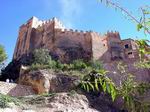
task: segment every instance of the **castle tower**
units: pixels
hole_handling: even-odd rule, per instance
[[[24,24],[21,26],[20,26],[19,30],[19,34],[16,45],[13,57],[13,59],[15,59],[23,55],[23,54],[27,54],[28,52],[28,51],[30,44],[31,32],[33,28],[37,28],[38,26],[42,24],[42,21],[38,20],[38,18],[34,17],[32,17],[32,18],[28,20],[26,24]]]

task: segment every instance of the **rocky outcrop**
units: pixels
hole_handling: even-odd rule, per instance
[[[18,82],[19,84],[28,85],[32,86],[35,91],[39,94],[53,92],[60,92],[67,91],[73,89],[76,85],[77,80],[78,82],[77,77],[73,76],[75,77],[71,76],[65,75],[61,73],[54,72],[53,70],[38,70],[36,71],[31,71],[26,73],[22,73],[19,78],[19,82]]]
[[[63,93],[58,93],[51,95],[52,94],[45,96],[37,95],[33,95],[20,98],[20,100],[26,101],[22,104],[23,107],[18,106],[11,104],[10,107],[4,109],[0,109],[0,112],[37,112],[122,112],[112,106],[111,102],[106,97],[102,96],[97,96],[99,97],[93,96],[94,97],[81,94],[74,92],[61,92]]]
[[[32,88],[33,87],[21,85],[13,83],[1,82],[0,83],[0,93],[3,94],[13,96],[24,96],[31,95],[35,94],[35,93]]]

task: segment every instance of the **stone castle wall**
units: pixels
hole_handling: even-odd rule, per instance
[[[67,61],[67,62],[72,59],[76,59],[80,58],[89,59],[91,58],[91,46],[91,39],[92,37],[91,32],[86,32],[75,30],[69,29],[65,29],[65,28],[61,23],[61,22],[54,18],[54,19],[48,21],[40,22],[42,21],[36,22],[39,20],[32,18],[34,19],[29,20],[26,24],[21,26],[20,28],[19,35],[16,46],[13,59],[18,59],[23,55],[27,54],[31,52],[35,49],[40,48],[44,48],[48,49],[53,52],[53,54],[57,55],[59,59],[63,61]]]
[[[63,62],[69,62],[72,60],[79,59],[83,59],[87,60],[92,59],[108,61],[108,62],[114,59],[123,59],[128,58],[127,53],[129,49],[124,50],[124,46],[126,42],[131,45],[134,44],[126,41],[122,41],[120,38],[119,32],[107,32],[107,34],[103,35],[101,35],[95,32],[89,31],[83,32],[85,31],[81,31],[70,29],[66,29],[63,25],[58,19],[54,18],[50,20],[46,21],[41,21],[34,17],[33,17],[26,23],[21,26],[19,31],[19,35],[14,53],[13,59],[15,60],[20,58],[24,55],[27,55],[35,49],[42,48],[44,48],[49,49],[52,54],[56,57]]]

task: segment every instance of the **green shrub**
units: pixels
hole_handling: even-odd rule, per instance
[[[56,64],[56,69],[58,69],[63,70],[64,66],[64,64],[63,64],[59,61],[57,61]]]
[[[32,71],[35,70],[42,69],[46,69],[50,67],[47,65],[39,64],[35,63],[37,64],[32,64],[29,69]]]
[[[53,63],[51,57],[49,53],[49,50],[45,49],[37,49],[33,51],[33,59],[32,64],[39,64],[44,65],[48,65],[52,63]]]
[[[92,60],[89,62],[89,66],[93,68],[95,70],[99,70],[103,68],[102,63],[100,61],[96,60]]]
[[[33,57],[32,62],[30,68],[30,70],[45,69],[56,69],[65,71],[65,70],[69,71],[70,70],[80,70],[78,71],[84,70],[88,68],[90,68],[89,70],[91,69],[98,70],[102,68],[102,64],[98,61],[91,61],[88,63],[84,62],[82,59],[76,60],[75,59],[72,63],[68,64],[64,63],[66,64],[64,64],[59,61],[56,61],[52,60],[52,59],[49,53],[49,50],[45,49],[35,49],[37,50],[33,51]]]
[[[45,49],[35,49],[37,50],[33,51],[33,55],[32,64],[30,66],[30,70],[45,69],[49,69],[56,68],[57,63],[55,62],[57,61],[52,60],[52,59],[49,53],[49,50]]]
[[[121,86],[118,89],[118,95],[122,97],[124,101],[124,105],[123,105],[125,109],[126,109],[130,112],[149,112],[150,108],[150,102],[146,102],[141,100],[140,97],[144,95],[144,93],[148,91],[150,88],[150,84],[148,83],[143,83],[137,84],[139,83],[135,82],[132,75],[128,75],[128,77],[123,81]]]
[[[99,72],[98,72],[94,70],[95,71],[93,71],[89,74],[83,77],[83,80],[82,78],[80,85],[81,85],[81,89],[82,88],[88,92],[92,91],[94,92],[98,91],[99,92],[105,92],[109,93],[113,101],[114,101],[117,95],[117,89],[115,85],[112,81],[111,79],[106,76],[106,71],[104,70],[99,70]]]
[[[87,68],[87,64],[82,60],[78,59],[80,60],[77,60],[73,61],[72,65],[69,65],[73,68],[71,69],[81,70]]]

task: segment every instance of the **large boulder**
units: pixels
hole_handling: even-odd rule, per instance
[[[32,71],[24,73],[21,73],[19,78],[19,82],[18,82],[19,84],[28,85],[32,86],[36,93],[39,94],[53,92],[61,92],[68,91],[74,88],[74,86],[75,88],[78,81],[78,78],[74,76],[69,76],[59,72],[55,72],[52,70],[35,70],[37,71]]]
[[[26,96],[35,94],[35,93],[32,88],[33,87],[18,84],[14,83],[1,82],[0,80],[0,94],[1,94],[12,96],[16,96],[14,97],[19,96]]]

